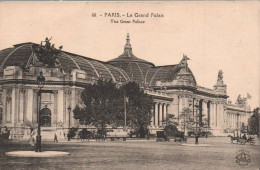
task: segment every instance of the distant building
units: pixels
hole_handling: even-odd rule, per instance
[[[217,77],[217,81],[212,90],[198,85],[194,76],[188,65],[189,58],[184,55],[180,63],[174,65],[156,66],[152,63],[138,58],[133,54],[130,42],[129,35],[127,35],[126,43],[123,54],[116,58],[107,62],[104,62],[63,51],[61,46],[58,50],[50,42],[48,38],[40,44],[30,43],[17,44],[12,47],[0,51],[0,123],[8,127],[11,131],[11,138],[26,137],[30,134],[30,127],[37,127],[37,95],[39,88],[36,80],[41,71],[45,77],[46,81],[42,91],[42,99],[40,105],[40,113],[43,138],[49,136],[53,137],[54,132],[60,135],[67,133],[67,127],[78,127],[78,121],[73,118],[73,110],[76,105],[81,103],[80,95],[85,84],[94,83],[97,79],[101,77],[106,80],[112,79],[114,83],[125,83],[131,81],[135,81],[144,89],[147,94],[152,95],[154,99],[153,116],[150,127],[151,134],[162,129],[165,125],[164,121],[167,114],[174,114],[177,118],[185,107],[189,107],[195,115],[197,113],[205,115],[202,118],[207,120],[209,129],[214,135],[222,135],[225,129],[236,129],[242,126],[242,124],[247,125],[247,120],[250,114],[250,109],[246,104],[246,99],[240,97],[235,105],[227,102],[226,85],[224,84],[222,71],[220,70]],[[71,112],[66,108],[71,107]]]

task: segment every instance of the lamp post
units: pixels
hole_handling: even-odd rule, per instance
[[[196,125],[195,136],[195,144],[198,144],[199,133],[198,132],[198,115],[199,105],[195,105],[196,109],[196,123],[195,121]]]
[[[68,141],[70,141],[70,133],[69,135],[70,131],[70,119],[71,109],[70,104],[67,109],[69,113],[69,126],[68,137]]]
[[[43,73],[44,72],[40,71],[40,75],[38,76],[37,77],[37,82],[39,89],[37,97],[38,99],[38,115],[37,113],[38,121],[38,128],[36,140],[36,145],[35,152],[41,152],[41,139],[40,124],[40,114],[41,98],[41,89],[43,88],[45,81],[45,76],[44,78]]]

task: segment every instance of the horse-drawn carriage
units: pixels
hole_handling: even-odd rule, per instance
[[[181,133],[176,134],[174,138],[174,142],[185,142],[186,144],[187,140],[187,137],[184,136],[184,132],[179,132]]]
[[[238,144],[239,144],[243,145],[247,143],[251,145],[254,145],[255,143],[254,137],[249,136],[248,139],[244,134],[243,137],[238,137],[237,135],[237,137],[229,135],[227,136],[230,137],[230,141],[233,145],[234,141]]]
[[[169,142],[170,140],[171,139],[166,136],[168,135],[165,135],[164,131],[157,131],[156,133],[157,137],[156,142]]]

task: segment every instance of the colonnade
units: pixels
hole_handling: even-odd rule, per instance
[[[187,95],[188,96],[183,95],[179,95],[177,99],[177,105],[178,107],[177,112],[175,116],[179,118],[179,116],[183,110],[184,107],[187,107],[191,109],[194,117],[197,114],[201,115],[200,116],[200,122],[203,122],[207,124],[209,128],[217,129],[225,126],[225,121],[227,120],[226,118],[224,104],[226,103],[223,101],[217,101],[214,99],[208,99],[195,97]]]
[[[247,125],[247,115],[245,113],[235,112],[227,112],[227,127],[231,129],[236,129],[240,127],[241,127],[242,123],[244,123],[244,125]]]
[[[165,103],[157,102],[155,102],[153,108],[153,112],[152,110],[153,115],[151,119],[151,125],[157,127],[162,127],[165,122],[167,114],[168,114],[169,104]]]

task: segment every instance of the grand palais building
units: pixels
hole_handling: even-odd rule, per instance
[[[194,75],[188,66],[188,57],[184,55],[180,57],[180,62],[172,65],[157,66],[151,62],[140,59],[133,54],[130,42],[129,35],[127,36],[123,54],[118,57],[106,62],[100,61],[68,52],[55,48],[50,42],[48,38],[40,44],[30,43],[31,42],[13,45],[13,47],[7,48],[0,51],[0,124],[9,128],[12,138],[28,137],[30,133],[29,126],[37,127],[37,94],[39,90],[37,79],[41,71],[45,79],[45,84],[42,90],[40,106],[40,111],[42,136],[49,136],[53,137],[53,133],[63,135],[69,127],[77,127],[80,123],[73,118],[73,110],[76,105],[81,103],[80,95],[86,84],[93,83],[101,77],[106,80],[111,80],[116,84],[136,81],[145,92],[153,97],[154,105],[152,112],[153,115],[149,129],[152,134],[161,129],[165,126],[164,121],[167,114],[172,114],[178,117],[181,113],[184,107],[189,107],[195,115],[195,113],[203,114],[208,121],[208,129],[215,135],[222,135],[225,129],[236,129],[243,124],[246,126],[250,111],[243,101],[240,96],[234,105],[227,101],[229,96],[226,91],[227,87],[223,80],[223,75],[221,69],[216,75],[216,83],[212,89],[199,86]],[[46,57],[55,56],[55,61],[42,59]],[[67,108],[71,106],[71,111]]]

